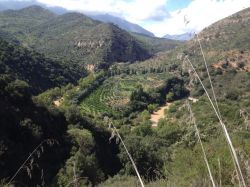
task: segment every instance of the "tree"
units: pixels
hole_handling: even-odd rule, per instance
[[[149,96],[146,92],[145,93],[143,89],[141,86],[139,87],[134,91],[132,93],[130,97],[130,101],[129,105],[131,106],[133,112],[134,111],[138,111],[142,110],[146,108],[150,101]]]
[[[159,151],[159,147],[164,147],[165,145],[165,141],[156,137],[152,136],[148,136],[144,137],[133,135],[129,135],[125,140],[125,144],[135,163],[138,169],[140,174],[148,180],[154,179],[161,173],[163,165],[163,156],[161,151]],[[128,175],[135,174],[133,167],[122,145],[120,145],[121,151],[119,155],[120,158],[124,167],[123,172]]]
[[[148,110],[151,114],[157,109],[158,105],[156,104],[149,104],[148,106]]]
[[[74,184],[78,186],[89,186],[90,184],[94,185],[104,179],[104,175],[100,169],[95,154],[93,150],[95,146],[95,142],[91,133],[87,130],[83,129],[79,129],[73,128],[68,131],[69,136],[72,138],[73,148],[72,146],[71,154],[72,156],[67,160],[65,165],[59,172],[57,176],[57,183],[61,186],[69,186],[69,184]]]

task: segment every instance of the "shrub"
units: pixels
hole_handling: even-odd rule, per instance
[[[174,93],[173,92],[169,92],[166,96],[166,101],[170,102],[174,100]]]
[[[94,139],[91,133],[87,130],[74,128],[67,131],[72,140],[73,146],[71,152],[71,157],[67,160],[65,165],[59,172],[57,176],[57,183],[61,186],[68,186],[72,184],[83,186],[89,186],[90,184],[94,185],[104,179],[104,175],[100,169],[98,162],[94,153],[93,152],[94,147],[95,149],[95,144]]]
[[[238,100],[239,96],[239,92],[238,92],[235,90],[230,90],[225,94],[225,98],[227,99],[234,100]]]

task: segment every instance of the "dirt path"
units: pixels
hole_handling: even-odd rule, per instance
[[[193,102],[194,103],[195,103],[199,100],[197,99],[192,97],[188,97],[188,100]]]
[[[152,114],[151,115],[150,121],[152,122],[152,127],[157,127],[158,125],[159,120],[165,116],[164,112],[166,108],[167,110],[171,104],[172,103],[166,103],[164,106],[160,107],[158,111],[157,111]]]

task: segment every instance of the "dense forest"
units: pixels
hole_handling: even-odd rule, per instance
[[[201,31],[195,38],[185,43],[140,35],[123,30],[112,24],[105,24],[78,13],[67,13],[59,16],[41,7],[34,6],[18,10],[0,11],[0,164],[0,186],[76,186],[125,187],[145,185],[149,187],[176,186],[206,187],[211,186],[246,186],[250,184],[250,72],[250,50],[249,46],[250,12],[249,8],[222,20]],[[164,106],[167,106],[161,119],[153,125],[151,117]],[[231,141],[233,149],[228,145]],[[31,18],[35,11],[36,16]]]

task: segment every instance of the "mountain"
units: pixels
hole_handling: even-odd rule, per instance
[[[56,15],[48,10],[44,9],[39,6],[31,6],[26,8],[18,10],[8,10],[0,12],[0,31],[9,33],[14,35],[14,37],[19,38],[19,37],[23,39],[28,36],[28,32],[29,33],[31,28],[39,25],[40,24],[53,18],[57,16]]]
[[[129,34],[112,24],[105,24],[91,19],[79,13],[68,13],[63,15],[42,24],[32,30],[31,35],[39,40],[32,45],[38,50],[41,51],[45,54],[54,58],[58,56],[62,59],[75,60],[75,61],[84,62],[97,63],[106,62],[111,63],[117,61],[131,61],[142,60],[150,57],[150,52],[143,48],[142,44]]]
[[[168,34],[162,37],[165,38],[175,40],[183,41],[187,41],[193,38],[194,36],[194,34],[192,33],[183,33],[185,34],[173,35],[168,35]]]
[[[213,70],[219,70],[228,71],[233,69],[237,71],[244,71],[249,70],[249,55],[250,45],[248,41],[250,40],[249,31],[250,33],[250,26],[249,22],[250,18],[250,7],[223,19],[207,27],[200,32],[199,32],[198,36],[203,48],[204,52],[208,57],[207,61]],[[179,46],[166,55],[178,56],[179,60],[182,60],[185,55],[189,55],[192,60],[193,57],[195,61],[202,60],[200,52],[200,48],[197,44],[197,36],[195,35],[192,39],[186,42],[181,46]],[[202,64],[197,64],[200,66]]]
[[[18,10],[9,10],[0,12],[0,34],[2,33],[10,39],[10,35],[26,47],[34,49],[42,53],[51,58],[62,61],[69,61],[82,67],[88,64],[94,64],[97,66],[103,63],[111,64],[115,62],[132,62],[144,60],[150,57],[157,52],[172,49],[180,43],[175,41],[151,37],[134,33],[130,33],[111,23],[103,23],[86,16],[80,13],[68,13],[61,15],[54,14],[50,11],[39,6],[32,6]]]
[[[112,23],[125,30],[131,32],[143,34],[149,36],[154,37],[154,34],[150,32],[138,25],[127,21],[121,18],[117,17],[107,14],[102,14],[100,15],[88,15],[92,18],[96,20],[98,20],[107,23]]]
[[[77,70],[73,70],[64,65],[46,58],[42,55],[36,52],[28,50],[21,46],[9,44],[9,43],[5,41],[0,37],[0,74],[4,74],[23,81],[26,81],[31,88],[32,93],[35,94],[39,93],[53,87],[65,85],[68,83],[75,83],[84,73]]]
[[[228,50],[233,48],[242,49],[249,49],[250,45],[248,41],[250,37],[249,36],[250,26],[249,22],[250,18],[250,7],[219,21],[204,29],[199,35],[200,35],[200,39],[205,43],[205,41],[209,41],[213,45],[215,50],[218,49],[223,50],[221,49]]]
[[[44,8],[37,6],[32,6],[19,10],[8,10],[0,13],[0,31],[11,34],[26,47],[33,48],[51,58],[56,59],[72,61],[82,65],[88,63],[93,64],[99,64],[104,62],[111,63],[118,61],[129,61],[133,62],[139,60],[143,60],[150,57],[152,55],[151,51],[147,50],[141,42],[127,32],[112,24],[99,22],[79,13],[68,13],[61,15],[57,15]]]
[[[106,23],[112,23],[125,30],[131,32],[139,33],[150,36],[154,37],[154,34],[150,32],[138,25],[127,21],[121,18],[117,17],[107,14],[94,15],[92,14],[86,14],[93,19]],[[4,2],[0,2],[0,11],[11,9],[9,10],[17,10],[29,7],[30,6],[39,6],[49,10],[56,14],[61,15],[66,13],[69,12],[69,11],[61,7],[53,6],[46,6],[45,4],[34,1],[2,1]]]
[[[239,12],[221,20],[211,25],[200,32],[198,36],[203,48],[208,54],[208,62],[212,67],[215,70],[226,72],[231,71],[250,71],[250,63],[249,59],[250,45],[248,41],[250,40],[249,31],[250,33],[250,26],[249,22],[250,18],[250,7]],[[197,37],[194,38],[187,43],[185,53],[194,56],[198,56],[196,55],[200,50],[198,45],[197,47]]]

